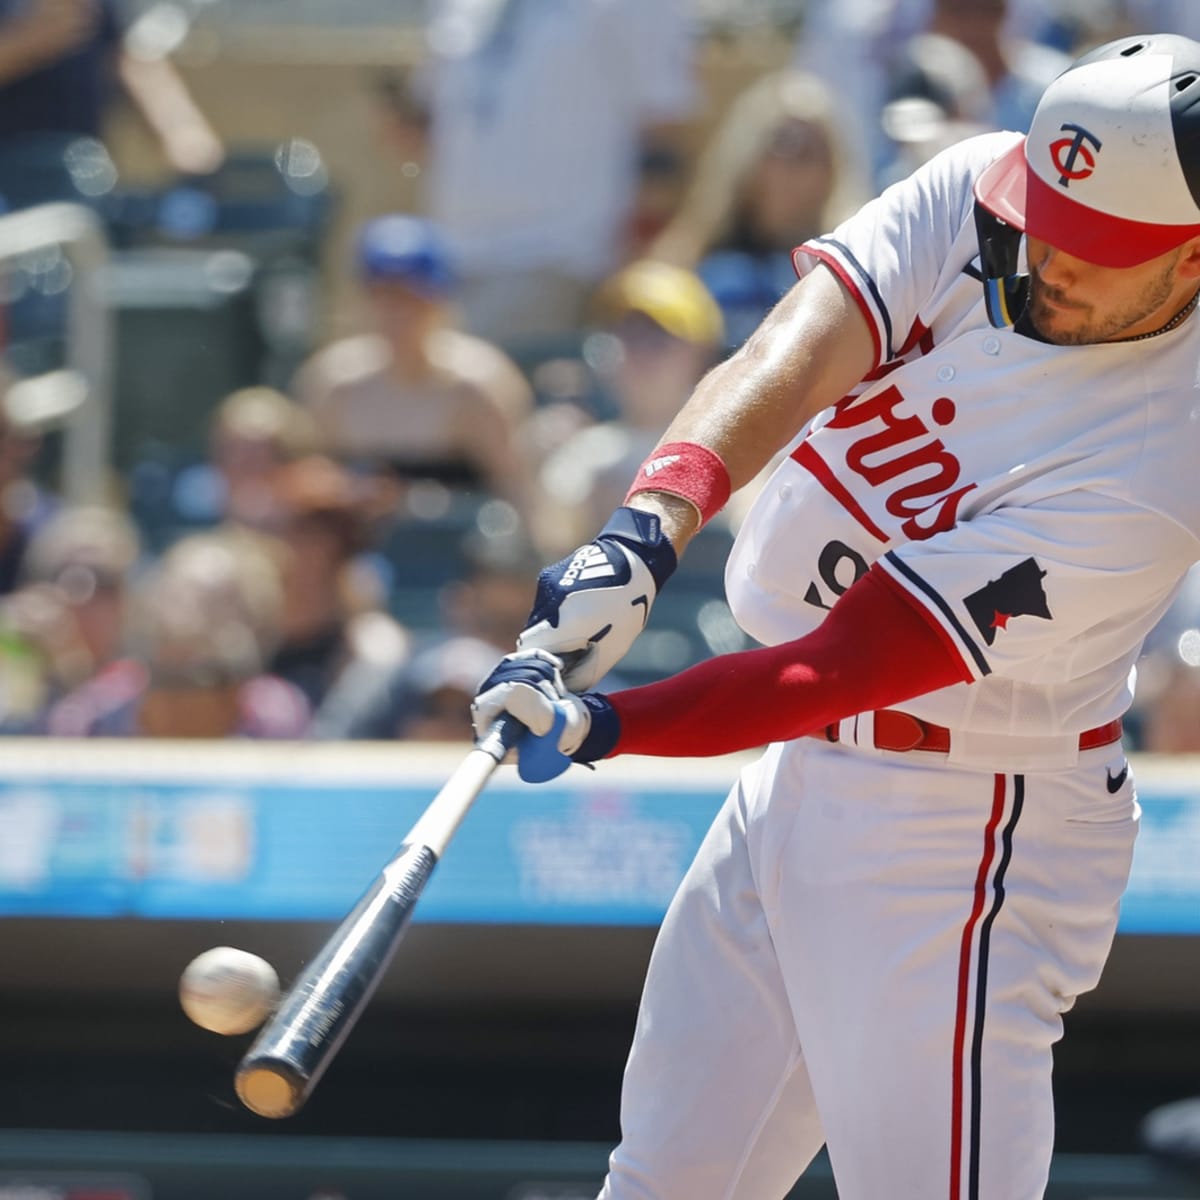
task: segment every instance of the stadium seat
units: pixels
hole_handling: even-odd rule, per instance
[[[228,393],[259,381],[265,346],[255,314],[254,285],[257,263],[237,251],[175,248],[144,248],[115,255],[106,274],[106,292],[114,314],[116,344],[113,460],[118,469],[129,469],[141,459],[167,453],[173,457],[204,457],[212,411]]]
[[[51,202],[67,202],[87,205],[102,212],[117,182],[117,170],[103,144],[94,138],[69,134],[47,133],[5,138],[0,145],[0,211],[11,211]]]
[[[498,502],[483,494],[453,488],[431,481],[422,481],[410,486],[402,508],[377,538],[376,553],[390,578],[388,585],[389,611],[411,630],[438,630],[443,620],[442,597],[446,585],[465,578],[471,572],[470,538],[479,536]]]

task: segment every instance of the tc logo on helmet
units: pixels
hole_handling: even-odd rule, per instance
[[[1073,136],[1053,141],[1049,147],[1053,163],[1060,173],[1059,183],[1066,188],[1071,181],[1087,178],[1095,170],[1095,156],[1086,143],[1099,152],[1101,141],[1082,127],[1069,123],[1061,125],[1061,130],[1071,132]]]

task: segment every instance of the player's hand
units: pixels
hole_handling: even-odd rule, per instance
[[[574,691],[584,691],[596,685],[626,653],[644,627],[657,594],[676,567],[676,551],[662,533],[658,516],[625,507],[617,509],[595,540],[540,572],[534,606],[516,645],[521,649],[539,648],[568,658],[570,664],[562,675],[566,684]]]
[[[563,683],[561,660],[541,649],[518,651],[505,657],[481,685],[472,706],[472,719],[477,737],[483,737],[499,717],[508,713],[528,730],[517,743],[518,773],[526,782],[542,782],[559,776],[573,761],[589,761],[606,753],[615,738],[604,738],[605,745],[592,748],[586,744],[593,725],[593,711],[612,711],[602,697],[591,695],[585,699],[568,691]]]

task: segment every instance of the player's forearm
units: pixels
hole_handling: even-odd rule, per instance
[[[874,347],[867,324],[847,290],[831,271],[821,266],[795,286],[733,356],[709,372],[669,427],[662,441],[693,441],[709,447],[725,461],[734,491],[748,483],[784,445],[791,441],[814,415],[838,401],[860,382],[873,363]]]
[[[789,293],[737,353],[704,376],[659,443],[696,443],[714,452],[727,469],[731,491],[736,491],[756,477],[779,450],[793,440],[811,417],[844,397],[872,366],[874,350],[869,328],[847,290],[831,271],[819,266]],[[630,500],[631,505],[657,513],[662,518],[664,531],[680,552],[700,523],[695,508],[666,493],[642,491]]]
[[[817,631],[788,644],[717,657],[661,682],[609,695],[620,729],[611,753],[662,756],[708,756],[741,750],[809,734],[847,716],[892,705],[971,678],[965,666],[925,615],[875,569],[846,592]]]

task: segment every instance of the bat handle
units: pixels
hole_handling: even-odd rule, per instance
[[[485,735],[476,741],[476,748],[489,755],[497,763],[501,763],[508,753],[516,744],[525,731],[524,725],[511,715],[506,714],[495,721]]]

